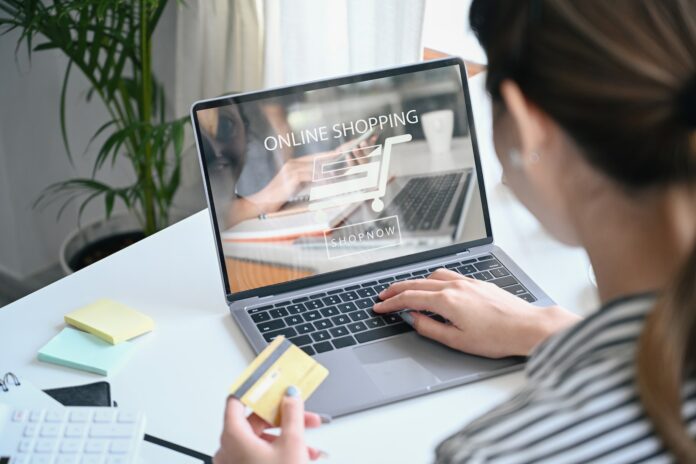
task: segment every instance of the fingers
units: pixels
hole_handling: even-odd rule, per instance
[[[462,280],[467,278],[457,272],[444,268],[440,268],[433,272],[428,278],[429,279],[445,281]]]
[[[304,422],[305,418],[303,402],[299,392],[296,387],[290,386],[287,391],[286,396],[283,398],[281,406],[281,437],[286,437],[294,439],[302,438],[304,434]]]
[[[307,450],[310,460],[316,460],[321,457],[326,455],[326,453],[316,448],[307,445]],[[270,444],[274,443],[279,437],[276,435],[264,433],[259,437]]]
[[[224,427],[226,431],[234,432],[239,431],[252,431],[251,427],[246,419],[245,408],[244,406],[236,397],[230,396],[227,401],[224,420]]]
[[[256,414],[252,414],[247,417],[248,421],[256,435],[260,435],[267,429],[274,427]],[[323,421],[320,415],[312,412],[304,412],[304,424],[305,428],[316,428],[322,425]]]
[[[439,305],[437,303],[438,292],[422,290],[414,290],[408,289],[382,302],[375,304],[373,308],[375,312],[380,313],[392,312],[405,309],[418,310],[429,310],[436,312],[434,308]]]
[[[413,322],[414,329],[421,335],[439,342],[454,349],[461,349],[459,346],[463,335],[461,331],[454,326],[436,321],[422,314],[412,312]]]
[[[425,279],[417,279],[413,280],[408,280],[394,283],[378,295],[382,300],[386,300],[394,296],[407,290],[414,290],[437,291],[443,289],[447,285],[446,281]]]

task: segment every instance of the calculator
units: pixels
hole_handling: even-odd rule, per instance
[[[0,464],[131,464],[137,462],[139,448],[144,436],[145,418],[143,413],[105,407],[68,407],[57,409],[23,409],[0,403]]]

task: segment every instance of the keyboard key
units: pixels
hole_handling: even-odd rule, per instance
[[[334,305],[338,304],[342,302],[340,298],[337,296],[333,295],[325,297],[321,300],[326,306]]]
[[[13,411],[12,417],[12,421],[15,422],[23,422],[27,420],[28,420],[30,414],[28,410],[20,409]]]
[[[253,314],[271,309],[275,306],[272,305],[268,305],[264,306],[250,309],[248,311],[249,314]]]
[[[456,268],[456,271],[460,273],[460,274],[467,275],[472,274],[477,272],[476,268],[474,266],[470,265],[464,265],[466,266],[461,266]]]
[[[360,285],[351,285],[353,286],[345,287],[344,290],[347,291],[351,291],[356,290],[360,288]]]
[[[391,325],[368,331],[355,334],[356,340],[360,343],[364,343],[408,332],[413,330],[411,326],[405,323],[401,323],[399,324]]]
[[[354,345],[358,344],[357,343],[353,337],[349,335],[344,337],[334,339],[332,342],[336,349],[338,349]]]
[[[345,302],[349,302],[357,300],[359,298],[358,294],[354,291],[350,291],[340,295],[341,300]]]
[[[327,340],[331,338],[329,334],[326,330],[321,331],[317,332],[311,334],[311,338],[312,337],[314,341],[319,342]]]
[[[313,321],[315,321],[322,318],[321,312],[317,311],[311,311],[306,313],[303,316],[304,320],[308,322]]]
[[[312,301],[305,302],[304,305],[308,310],[318,309],[324,306],[324,304],[319,300],[310,300]]]
[[[328,328],[333,327],[333,325],[330,320],[326,319],[323,319],[318,321],[314,322],[314,325],[318,331],[319,330],[328,329]]]
[[[273,320],[268,322],[262,323],[257,325],[258,330],[263,333],[268,332],[279,329],[285,327],[285,323],[280,319],[278,320]]]
[[[286,328],[277,331],[265,333],[263,335],[265,340],[270,343],[273,339],[280,335],[284,335],[287,339],[294,336],[298,333],[292,328]]]
[[[384,290],[388,288],[389,288],[390,284],[381,284],[374,287],[375,292],[379,294],[380,293]]]
[[[327,292],[328,295],[335,295],[344,292],[344,289],[334,289]]]
[[[500,267],[502,268],[491,269],[489,272],[496,278],[504,277],[511,274],[509,272],[507,269]]]
[[[347,326],[349,330],[353,333],[360,332],[366,330],[367,330],[367,326],[362,322],[354,322],[356,323],[352,323]]]
[[[29,422],[35,423],[40,422],[43,418],[44,411],[40,410],[33,410],[29,415]]]
[[[289,338],[288,340],[292,343],[297,346],[302,346],[307,345],[312,343],[312,340],[310,336],[306,335],[300,335],[300,336]]]
[[[361,310],[354,312],[350,313],[350,317],[354,322],[361,321],[367,319],[371,318],[370,317],[367,312]]]
[[[483,255],[485,256],[478,257],[478,261],[484,261],[493,259],[493,256],[489,255]]]
[[[336,325],[342,325],[351,322],[350,318],[348,316],[344,315],[341,315],[333,317],[331,319],[335,326]]]
[[[299,315],[292,315],[294,316],[289,316],[284,319],[286,325],[288,326],[292,326],[296,325],[301,324],[304,322],[303,318]]]
[[[364,321],[368,328],[375,328],[379,327],[387,325],[386,324],[386,323],[382,317],[374,317],[365,321]]]
[[[412,274],[415,276],[423,276],[428,274],[428,271],[424,269],[422,270],[413,271]]]
[[[490,282],[495,284],[502,288],[505,287],[513,285],[518,284],[518,282],[514,277],[510,276],[506,276],[506,277],[499,278],[491,280]]]
[[[287,309],[283,308],[276,308],[274,309],[269,311],[270,316],[275,319],[278,319],[284,317],[288,315],[288,313]]]
[[[521,298],[526,301],[532,303],[536,301],[537,299],[532,295],[528,293],[522,293],[524,294],[516,295],[520,298]]]
[[[94,425],[90,428],[89,432],[89,436],[93,438],[127,438],[131,436],[132,431],[131,427],[123,425],[103,424],[105,425]]]
[[[523,294],[526,293],[526,289],[523,289],[525,288],[518,284],[517,285],[509,286],[503,289],[513,294],[518,296]]]
[[[462,265],[466,265],[471,264],[477,262],[477,259],[475,258],[471,259],[469,259],[461,261],[460,264]],[[486,256],[485,258],[490,260],[490,256]]]
[[[492,279],[493,278],[491,274],[487,271],[483,271],[483,272],[474,273],[472,277],[478,280],[487,281]]]
[[[269,313],[267,312],[258,312],[260,313],[251,314],[251,317],[254,322],[257,323],[268,321],[271,319]]]
[[[371,287],[375,285],[377,285],[377,281],[370,281],[361,284],[361,287]]]
[[[102,454],[106,449],[108,444],[108,440],[89,440],[85,445],[84,452],[88,454]]]
[[[480,261],[474,264],[477,270],[482,271],[500,267],[502,266],[497,260],[493,259],[488,259],[490,260]]]
[[[51,438],[58,437],[62,431],[62,427],[57,424],[44,424],[41,428],[40,436],[46,438]]]
[[[395,280],[395,278],[393,277],[389,277],[381,279],[380,279],[377,281],[381,284],[389,283]]]
[[[310,300],[315,299],[321,298],[327,295],[325,294],[327,293],[317,293],[319,294],[314,294],[309,296]]]
[[[372,308],[374,305],[374,300],[369,298],[365,298],[367,299],[362,299],[355,302],[355,305],[360,309],[365,309]]]
[[[31,437],[36,436],[39,430],[39,425],[30,424],[25,426],[23,434],[24,437]]]
[[[295,315],[305,311],[306,307],[302,304],[293,304],[286,307],[288,314]]]
[[[444,266],[447,270],[448,269],[452,270],[460,266],[460,263],[456,262],[452,262],[454,263],[449,263]]]
[[[85,425],[75,424],[70,424],[66,426],[64,436],[72,438],[81,437],[85,434],[86,427]]]
[[[397,314],[387,314],[383,316],[383,320],[388,324],[392,324],[396,323],[401,322],[403,321],[399,315]]]
[[[374,296],[378,295],[377,294],[373,289],[368,287],[369,288],[363,288],[357,291],[356,293],[362,298],[366,298]]]
[[[314,350],[318,353],[322,353],[328,351],[333,350],[333,346],[330,342],[326,341],[326,342],[317,343],[313,346]]]
[[[301,303],[309,300],[309,298],[307,297],[300,297],[298,298],[294,299],[293,298],[292,303]]]
[[[339,327],[335,327],[329,330],[330,334],[334,337],[341,337],[349,334],[349,332],[347,328],[343,326]]]
[[[320,309],[320,313],[325,317],[329,317],[334,316],[340,314],[338,308],[334,306],[330,306],[330,307]]]
[[[307,346],[302,346],[301,349],[311,356],[315,354],[316,354],[316,352],[312,346],[306,345]]]
[[[346,313],[357,310],[358,308],[355,303],[350,302],[348,303],[342,303],[338,305],[337,306],[339,310],[343,313]]]
[[[406,273],[402,274],[395,276],[395,280],[399,281],[409,279],[412,277],[411,273]]]
[[[298,333],[303,334],[311,333],[315,330],[314,326],[310,323],[305,323],[294,327]]]

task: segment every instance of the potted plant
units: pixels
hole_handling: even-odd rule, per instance
[[[17,47],[25,45],[29,54],[44,50],[59,49],[70,59],[64,75],[60,100],[59,118],[64,147],[71,163],[72,157],[66,129],[66,88],[73,72],[81,72],[91,84],[85,99],[98,97],[106,107],[110,118],[93,134],[92,141],[100,137],[106,138],[95,153],[91,177],[71,179],[51,185],[44,190],[34,205],[60,204],[57,217],[72,203],[78,204],[78,226],[86,206],[95,201],[103,201],[104,219],[86,227],[81,227],[65,241],[60,263],[74,271],[168,225],[174,196],[179,186],[182,148],[187,117],[167,121],[165,115],[165,93],[152,72],[152,36],[168,0],[0,0],[0,35],[16,30],[20,32]],[[97,179],[100,170],[113,165],[117,158],[125,158],[132,167],[136,179],[131,184],[120,186],[109,185]],[[123,217],[111,216],[116,202],[124,204],[130,215]]]

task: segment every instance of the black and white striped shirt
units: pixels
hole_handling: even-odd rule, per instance
[[[437,449],[437,463],[482,462],[511,463],[565,463],[588,462],[624,463],[643,462],[672,462],[673,458],[663,447],[641,405],[635,383],[635,357],[637,342],[645,317],[654,303],[654,295],[642,295],[622,299],[607,304],[596,313],[569,329],[550,338],[536,348],[530,357],[525,372],[529,383],[510,400],[492,410],[440,444]],[[684,386],[685,399],[683,413],[692,435],[696,435],[696,383],[691,378]]]

